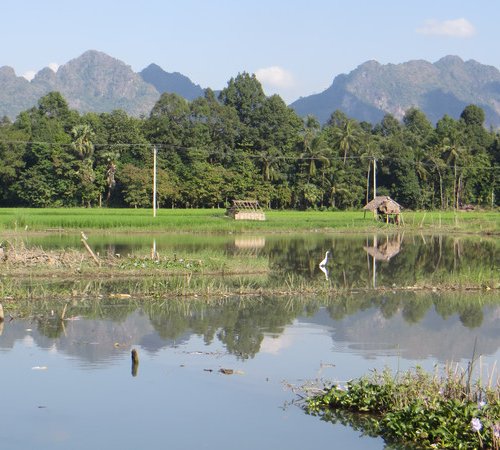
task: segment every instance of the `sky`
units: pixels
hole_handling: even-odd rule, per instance
[[[3,0],[1,10],[0,38],[3,43],[0,53],[0,66],[11,66],[18,76],[30,77],[46,66],[54,70],[88,50],[98,50],[124,62],[137,72],[154,62],[168,72],[180,72],[202,88],[223,89],[230,79],[243,72],[255,74],[260,81],[267,95],[278,93],[288,104],[301,97],[321,92],[331,85],[337,75],[350,72],[368,60],[396,64],[418,59],[434,62],[447,55],[456,55],[465,60],[471,59],[500,68],[500,54],[498,47],[500,40],[500,1],[496,0],[183,0],[19,0]]]

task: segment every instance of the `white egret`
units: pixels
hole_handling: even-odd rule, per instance
[[[330,251],[327,251],[325,255],[325,257],[319,264],[319,266],[320,268],[325,267],[328,261],[328,256],[329,258]]]

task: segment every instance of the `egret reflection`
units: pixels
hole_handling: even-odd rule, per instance
[[[322,272],[323,272],[327,281],[329,279],[329,275],[327,267],[328,260],[329,258],[330,252],[328,249],[325,254],[325,258],[319,263],[319,267]]]

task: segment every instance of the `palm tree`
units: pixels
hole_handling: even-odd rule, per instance
[[[447,162],[449,163],[453,162],[453,207],[458,210],[460,203],[461,180],[462,178],[462,170],[459,170],[459,162],[463,163],[466,156],[466,149],[457,142],[450,142],[447,147]]]
[[[95,192],[94,180],[95,182],[95,175],[93,167],[93,162],[94,146],[92,140],[95,135],[88,124],[81,124],[73,127],[71,131],[73,138],[72,146],[82,160],[78,173],[79,174],[82,186],[82,202],[90,206],[91,199],[94,197]]]
[[[430,148],[428,158],[433,165],[438,175],[439,179],[440,203],[440,208],[444,210],[444,202],[445,204],[443,185],[443,171],[446,169],[446,165],[441,156],[443,149],[439,145]]]
[[[346,164],[347,154],[355,150],[359,147],[361,140],[361,134],[356,121],[349,119],[347,119],[342,127],[334,129],[333,134],[334,145],[342,152],[344,156],[343,161],[344,165]]]
[[[303,133],[303,137],[301,159],[308,161],[308,173],[307,182],[309,182],[311,178],[315,176],[317,171],[317,162],[319,161],[325,167],[329,166],[330,162],[329,157],[328,159],[330,149],[328,147],[321,133],[319,122],[313,116],[307,116]]]
[[[367,169],[366,194],[366,203],[370,202],[369,201],[370,181],[370,174],[372,165],[373,165],[374,177],[376,176],[375,169],[376,161],[380,161],[384,158],[380,148],[378,144],[375,140],[371,139],[366,145],[363,152],[360,156],[362,160],[368,162]],[[374,196],[376,195],[375,188],[374,190]]]
[[[325,167],[329,166],[330,162],[328,157],[329,149],[324,140],[321,136],[315,136],[312,140],[307,148],[305,148],[303,153],[301,154],[301,158],[308,161],[308,183],[311,178],[315,176],[317,172],[317,162],[321,163]]]
[[[258,157],[262,166],[262,176],[264,181],[270,181],[276,178],[278,174],[275,168],[277,164],[280,157],[279,151],[274,147],[270,147],[269,149],[258,152]]]
[[[73,138],[72,146],[75,150],[82,160],[87,159],[92,157],[94,152],[94,146],[92,140],[95,136],[95,135],[91,128],[88,124],[81,124],[73,127],[71,131]]]

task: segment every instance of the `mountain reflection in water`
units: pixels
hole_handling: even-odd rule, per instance
[[[64,304],[48,300],[12,301],[4,304],[6,320],[0,327],[0,358],[3,386],[2,445],[10,450],[33,448],[39,450],[105,448],[189,449],[196,448],[286,448],[290,450],[319,447],[377,450],[385,448],[382,439],[368,437],[346,425],[325,423],[290,404],[296,397],[290,386],[298,386],[309,380],[345,381],[387,367],[394,371],[419,365],[432,372],[435,365],[456,361],[466,366],[473,354],[480,355],[482,373],[490,375],[500,356],[500,300],[496,291],[421,292],[403,289],[416,283],[451,282],[475,275],[488,285],[498,273],[500,241],[473,237],[400,235],[344,236],[311,234],[307,236],[226,237],[170,236],[89,236],[89,244],[99,253],[150,255],[152,247],[164,257],[197,258],[204,251],[212,257],[252,259],[265,269],[247,283],[257,293],[262,288],[295,284],[339,288],[321,296],[285,296],[213,297],[203,300],[191,297],[142,298],[140,292],[156,292],[159,281],[143,277],[123,281],[82,279],[59,283],[59,292],[86,294],[69,298],[63,321],[60,317]],[[130,352],[133,347],[139,351],[140,367],[133,377]],[[26,281],[29,293],[44,288],[35,277]],[[331,253],[324,275],[318,265],[329,249]],[[67,247],[67,237],[54,238],[51,246]],[[113,297],[112,293],[134,293],[133,300]],[[220,283],[238,283],[242,280],[221,276]],[[190,283],[204,282],[201,275],[193,274]]]
[[[462,362],[471,357],[475,342],[477,354],[483,355],[482,368],[491,369],[500,355],[500,307],[498,299],[491,295],[388,293],[374,295],[360,294],[328,298],[263,297],[259,298],[231,298],[206,301],[187,299],[126,301],[110,298],[76,301],[68,305],[64,322],[59,319],[60,303],[29,303],[31,317],[5,322],[0,340],[0,360],[4,390],[3,442],[9,450],[32,448],[42,449],[135,448],[161,449],[168,445],[177,449],[235,447],[246,450],[271,447],[301,450],[310,446],[327,447],[334,440],[340,448],[378,450],[385,448],[382,439],[364,436],[350,426],[326,423],[305,414],[290,402],[298,399],[292,390],[283,386],[299,386],[308,380],[323,379],[342,381],[363,375],[373,369],[413,367],[418,364],[431,371],[435,363],[454,360]],[[139,350],[140,370],[131,371],[131,348]]]
[[[382,294],[354,294],[327,299],[299,299],[283,297],[237,298],[209,302],[190,300],[146,301],[142,304],[122,301],[118,305],[114,300],[83,301],[69,306],[66,313],[70,320],[61,321],[47,310],[39,311],[29,323],[24,320],[14,320],[4,325],[0,342],[0,349],[12,349],[17,341],[22,341],[28,337],[38,348],[55,350],[79,359],[85,363],[98,365],[121,357],[120,353],[130,351],[131,345],[139,345],[143,350],[153,354],[162,349],[182,345],[195,335],[203,339],[205,346],[217,341],[226,352],[242,360],[255,357],[259,353],[264,338],[269,335],[278,340],[288,327],[299,328],[302,323],[311,324],[331,336],[333,346],[343,352],[352,352],[371,358],[389,354],[412,360],[434,358],[440,362],[471,358],[471,342],[477,339],[477,352],[486,355],[495,355],[500,344],[500,303],[494,294],[476,293],[467,294],[461,293],[429,294],[409,292],[389,292]]]

